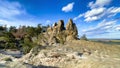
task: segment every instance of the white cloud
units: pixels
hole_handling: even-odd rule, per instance
[[[38,22],[39,24],[39,21],[33,16],[27,13],[24,7],[18,2],[10,2],[6,0],[0,0],[0,25],[5,25],[9,26],[7,27],[12,26],[27,25],[28,26],[29,25],[33,25],[33,26],[37,25]],[[33,23],[34,21],[34,25]]]
[[[76,17],[72,19],[75,20],[76,20],[85,15],[83,14],[81,14]]]
[[[86,12],[84,16],[85,20],[83,21],[88,21],[86,22],[97,20],[101,18],[102,14],[105,10],[105,8],[97,8],[93,9],[89,11]]]
[[[77,17],[74,17],[74,20],[81,19],[79,18],[84,19],[85,22],[91,22],[97,20],[96,23],[98,23],[98,24],[93,26],[89,28],[88,28],[89,26],[82,30],[81,33],[84,34],[85,34],[90,37],[94,37],[97,38],[95,37],[102,38],[100,37],[107,38],[118,38],[118,36],[115,36],[120,34],[119,30],[120,32],[120,24],[119,26],[118,21],[120,18],[115,18],[116,15],[120,14],[120,7],[114,7],[116,6],[110,7],[108,9],[107,5],[108,5],[113,1],[111,0],[96,0],[94,3],[93,1],[88,4],[88,7],[90,7],[90,10],[87,11],[78,15]],[[102,21],[99,23],[98,22],[98,21]]]
[[[7,25],[7,27],[13,26],[17,26],[17,27],[21,25],[30,26],[34,26],[38,25],[34,23],[34,24],[32,23],[36,21],[27,21],[23,20],[25,21],[19,20],[15,20],[11,21],[7,20],[0,20],[0,24],[5,25]]]
[[[102,22],[98,23],[98,25],[99,27],[104,26],[114,25],[117,21],[118,20],[106,21],[105,18]]]
[[[52,21],[48,20],[47,19],[46,23],[50,23]]]
[[[105,10],[105,8],[96,8],[94,9],[93,9],[89,11],[88,10],[85,14],[86,19],[88,17],[99,15],[102,14]]]
[[[89,10],[86,12],[82,14],[81,14],[78,16],[74,18],[76,20],[82,17],[86,18],[85,19],[84,21],[89,22],[97,20],[107,18],[105,19],[110,18],[111,18],[118,14],[119,12],[120,14],[120,7],[109,7],[111,8],[99,7],[101,8],[96,8]]]
[[[120,31],[120,25],[116,25],[118,26],[115,26],[115,30],[118,31]]]
[[[96,35],[101,34],[113,32],[111,31],[116,29],[112,28],[114,27],[117,21],[117,20],[108,21],[104,20],[97,25],[97,26],[90,28],[84,29],[82,32],[88,35],[94,35],[98,34]]]
[[[92,16],[94,17],[87,17],[84,21],[88,22],[91,21],[100,19],[96,16]]]
[[[50,25],[54,23],[50,20],[46,20],[46,24],[45,22],[44,25]]]
[[[11,3],[5,0],[1,0],[0,3],[0,17],[12,17],[17,15],[24,14],[26,13],[24,9],[22,9],[22,5],[21,7],[20,3],[16,2],[11,2]]]
[[[74,2],[73,2],[71,3],[70,3],[62,8],[62,11],[67,12],[68,12],[72,11],[74,4]]]
[[[89,10],[84,13],[80,14],[76,17],[74,17],[74,20],[76,20],[82,17],[84,17],[84,21],[89,22],[97,20],[103,19],[107,18],[105,19],[110,18],[111,18],[118,14],[119,12],[120,14],[120,7],[112,7],[106,8],[106,5],[108,5],[113,1],[111,0],[96,0],[94,3],[93,1],[88,4],[88,5],[90,8],[90,10]],[[81,16],[80,17],[80,15],[81,15]]]
[[[95,3],[93,1],[88,4],[89,7],[92,8],[103,7],[110,4],[112,0],[96,0]]]
[[[76,20],[82,17],[86,18],[85,19],[84,21],[88,21],[86,22],[97,20],[104,16],[104,14],[103,14],[106,10],[106,8],[94,8],[96,9],[92,9],[82,14],[81,14],[78,16],[74,18]]]
[[[120,13],[120,7],[111,7],[106,11],[112,14],[113,12],[113,14],[116,13]]]

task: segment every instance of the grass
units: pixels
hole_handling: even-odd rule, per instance
[[[104,40],[100,40],[94,39],[89,41],[92,41],[105,44],[112,45],[120,45],[120,40],[113,40],[115,39],[111,40],[106,40],[108,41]]]
[[[110,46],[109,44],[95,42],[89,41],[79,40],[77,41],[73,41],[68,44],[70,45],[66,47],[69,48],[70,48],[74,50],[75,51],[80,52],[85,49],[91,52],[91,55],[87,57],[89,57],[89,58],[85,60],[81,60],[80,63],[79,65],[79,63],[76,65],[74,65],[78,68],[119,68],[120,64],[119,66],[120,62],[120,46],[117,46],[117,43],[115,47],[115,44]],[[114,40],[113,40],[113,42],[120,42],[117,40],[118,41]]]
[[[115,44],[110,46],[109,44],[100,43],[91,41],[78,40],[76,41],[77,40],[69,42],[68,42],[63,45],[57,46],[58,47],[54,47],[50,46],[52,47],[47,47],[46,51],[47,50],[51,50],[60,49],[66,49],[70,51],[72,50],[74,52],[84,52],[82,51],[86,50],[92,53],[92,54],[96,52],[97,50],[98,56],[103,55],[101,56],[106,55],[107,55],[112,58],[119,58],[120,60],[120,46],[119,45],[115,45]]]
[[[120,47],[118,46],[111,45],[107,44],[101,43],[90,41],[79,40],[75,40],[75,41],[66,42],[66,43],[62,45],[61,43],[59,46],[47,46],[46,48],[41,50],[37,55],[33,57],[32,61],[28,63],[33,63],[31,64],[35,65],[40,62],[41,63],[43,63],[43,65],[49,65],[56,66],[62,68],[118,68],[120,67],[119,63],[120,65]],[[91,52],[91,54],[86,56],[82,56],[84,57],[88,57],[84,59],[85,58],[79,59],[72,59],[66,56],[67,55],[74,53],[74,52],[83,53],[84,50],[90,52]],[[52,54],[54,54],[58,56],[60,55],[60,57],[58,58],[55,58],[51,57],[53,58],[48,57]],[[46,57],[44,58],[40,58],[39,56],[43,54],[44,53]],[[49,58],[49,63],[48,60],[44,59],[46,58]],[[57,61],[56,63],[57,59],[59,60],[58,63]]]
[[[9,39],[5,37],[0,37],[0,41],[8,41]]]

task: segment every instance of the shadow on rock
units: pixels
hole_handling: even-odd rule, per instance
[[[34,68],[60,68],[58,67],[49,66],[39,65],[41,66],[33,67]]]

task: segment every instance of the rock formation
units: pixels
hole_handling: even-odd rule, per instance
[[[58,31],[58,33],[61,31],[65,30],[64,23],[63,19],[62,21],[61,19],[58,23],[57,27]]]
[[[49,36],[48,40],[49,38],[48,42],[50,43],[50,45],[58,42],[63,43],[66,41],[74,40],[78,38],[77,37],[78,33],[77,28],[75,24],[76,23],[73,23],[72,19],[70,19],[67,24],[65,29],[64,25],[64,21],[62,20],[58,21],[58,25],[56,22],[53,26],[54,27],[50,27],[47,29],[47,33]]]
[[[73,23],[72,19],[70,19],[66,26],[67,39],[66,37],[66,39],[67,41],[77,39],[77,37],[78,33],[77,28],[75,24],[76,23]]]

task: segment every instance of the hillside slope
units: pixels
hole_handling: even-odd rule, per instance
[[[54,66],[60,68],[118,68],[120,67],[119,63],[120,65],[120,47],[116,46],[111,46],[104,44],[88,41],[76,40],[78,41],[74,40],[76,41],[66,42],[64,45],[58,44],[52,46],[48,46],[43,49],[39,50],[41,48],[38,48],[37,53],[34,51],[34,48],[31,52],[20,59],[17,61],[22,62],[23,62],[35,65],[36,66],[42,65],[49,66]]]

